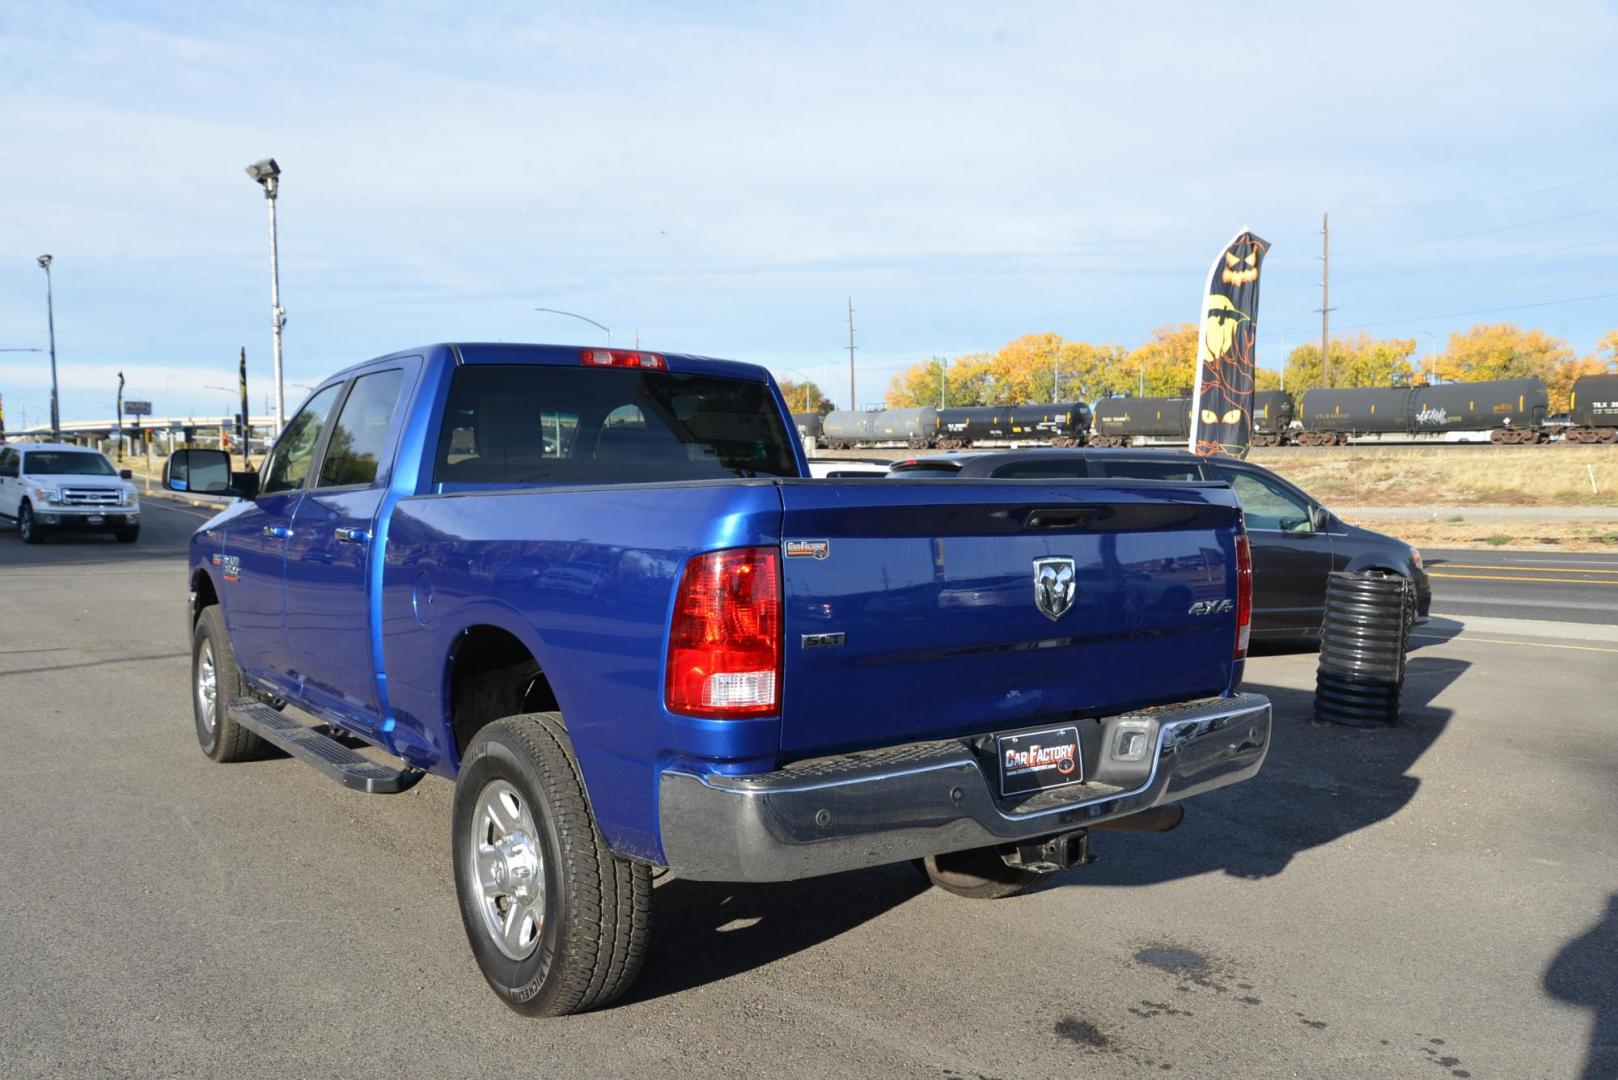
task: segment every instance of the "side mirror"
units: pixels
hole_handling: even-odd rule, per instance
[[[164,472],[163,486],[168,490],[200,495],[235,495],[251,498],[252,494],[244,495],[231,473],[229,455],[223,451],[207,449],[176,450],[170,456]],[[253,475],[252,487],[256,489],[256,474],[246,474]]]
[[[1313,531],[1319,533],[1329,531],[1331,523],[1331,515],[1324,507],[1316,505],[1310,507],[1310,521]]]
[[[131,470],[127,469],[119,470],[119,477],[124,480],[132,480],[133,474]]]

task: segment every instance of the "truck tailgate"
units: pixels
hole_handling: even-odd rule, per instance
[[[1226,692],[1233,680],[1235,543],[1240,511],[1223,485],[1098,481],[888,481],[876,482],[788,482],[782,485],[785,648],[781,748],[788,759],[841,749],[1004,730],[1069,715],[1092,716]],[[1062,608],[1068,559],[1074,587],[1068,609],[1047,614],[1038,603],[1042,570],[1047,609]]]

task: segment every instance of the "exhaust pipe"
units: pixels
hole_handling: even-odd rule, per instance
[[[1091,831],[1167,832],[1177,827],[1184,819],[1184,808],[1177,804],[1151,808],[1134,814],[1087,826]]]

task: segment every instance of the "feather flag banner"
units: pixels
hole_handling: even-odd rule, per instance
[[[1223,248],[1209,272],[1200,321],[1197,351],[1197,376],[1191,412],[1189,448],[1200,455],[1223,454],[1244,458],[1250,449],[1256,376],[1255,342],[1261,268],[1269,244],[1244,228]]]

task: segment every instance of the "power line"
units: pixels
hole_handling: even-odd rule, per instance
[[[1339,228],[1359,229],[1455,212],[1459,210],[1569,189],[1618,178],[1618,173],[1608,173],[1596,177],[1482,199],[1465,201],[1449,207],[1357,222],[1350,221],[1346,227],[1340,224]]]
[[[1369,252],[1382,252],[1422,245],[1497,233],[1613,212],[1618,206],[1610,206],[1546,218],[1437,237],[1433,237],[1349,250],[1339,255],[1348,255]]]
[[[1608,293],[1546,301],[1469,310],[1465,311],[1411,315],[1390,319],[1340,326],[1338,330],[1360,329],[1393,324],[1447,318],[1462,317],[1506,311],[1529,309],[1606,299],[1618,297],[1618,292]]]

